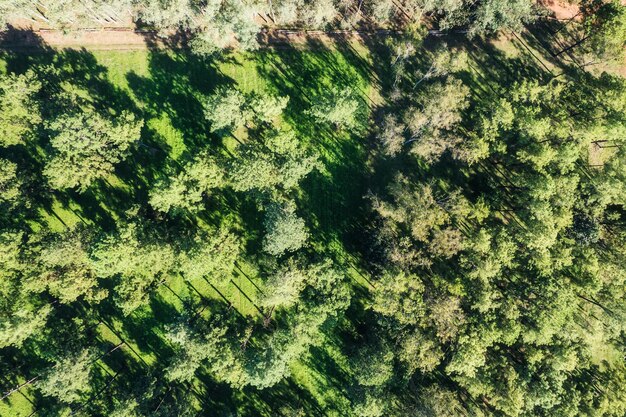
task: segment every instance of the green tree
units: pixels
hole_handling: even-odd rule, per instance
[[[0,158],[0,204],[8,211],[16,206],[23,201],[21,189],[21,181],[17,174],[17,165],[14,163],[8,160]]]
[[[300,9],[301,13],[301,19],[307,27],[322,29],[333,22],[337,18],[338,12],[337,8],[332,0],[321,0],[308,3]]]
[[[54,364],[37,383],[37,386],[43,395],[55,397],[64,402],[69,403],[73,403],[79,401],[90,389],[90,381],[92,373],[91,369],[95,359],[95,355],[90,349],[85,349],[79,352],[68,352],[57,360]]]
[[[261,122],[268,123],[272,123],[278,119],[281,116],[289,101],[289,97],[283,97],[266,94],[257,94],[252,96],[250,102],[250,106],[254,114],[255,119]]]
[[[36,301],[27,293],[22,291],[18,292],[12,292],[10,300],[2,300],[2,316],[0,319],[0,348],[10,346],[20,348],[27,339],[42,332],[46,326],[52,309],[51,305],[41,305],[41,303]]]
[[[176,263],[176,258],[174,249],[157,235],[152,232],[143,229],[141,225],[132,223],[121,227],[117,233],[105,237],[95,245],[92,255],[97,276],[104,278],[117,277],[118,281],[115,298],[118,305],[125,314],[129,314],[146,300],[150,287],[154,285],[161,279],[165,279],[175,271]]]
[[[381,142],[382,148],[384,153],[389,156],[395,156],[401,152],[403,146],[406,141],[404,134],[406,127],[403,123],[400,123],[395,115],[387,114],[385,116],[378,136]]]
[[[24,272],[27,272],[27,256],[23,251],[24,233],[12,231],[1,231],[0,237],[0,347],[14,346],[19,348],[28,338],[39,333],[44,327],[52,310],[51,306],[35,298],[24,286]]]
[[[484,0],[479,2],[471,18],[469,34],[470,36],[494,33],[504,29],[514,31],[519,31],[523,29],[523,25],[534,21],[539,14],[534,2],[527,0],[511,0],[507,1],[499,0]]]
[[[239,155],[231,163],[227,171],[230,184],[237,191],[249,191],[266,192],[274,190],[278,187],[287,190],[295,188],[301,180],[320,165],[316,154],[303,145],[292,130],[272,130],[265,132],[261,140],[247,143],[240,147]]]
[[[423,293],[425,289],[421,280],[416,276],[412,275],[408,275],[402,272],[395,274],[388,271],[379,279],[377,286],[378,290],[375,291],[372,303],[373,310],[384,316],[392,317],[403,325],[418,324],[422,319],[427,311],[423,301]]]
[[[461,417],[466,415],[466,411],[460,400],[455,392],[438,385],[431,385],[420,392],[420,404],[418,409],[424,416],[431,417]]]
[[[362,112],[362,103],[353,88],[349,87],[341,89],[336,87],[331,87],[328,95],[315,102],[309,112],[314,119],[321,123],[329,123],[339,128],[353,129],[358,126],[360,113]]]
[[[210,129],[212,132],[221,131],[231,131],[243,126],[249,121],[251,114],[247,103],[247,99],[244,94],[234,88],[219,87],[212,95],[208,97],[204,104],[204,111],[205,117],[211,124]]]
[[[51,150],[44,170],[44,174],[54,189],[77,188],[82,191],[88,188],[95,180],[103,178],[113,173],[116,164],[125,159],[128,155],[131,147],[139,138],[143,122],[137,121],[131,113],[124,112],[112,122],[92,111],[70,114],[64,114],[46,125],[51,137]]]
[[[412,152],[429,162],[434,162],[447,150],[453,150],[461,141],[461,135],[455,131],[455,127],[462,120],[462,113],[468,106],[469,89],[458,80],[453,80],[443,84],[435,84],[427,87],[419,100],[420,104],[419,108],[409,108],[405,114],[405,122],[411,134],[411,139],[405,143],[412,143]]]
[[[196,370],[201,366],[202,362],[210,358],[214,359],[219,348],[218,345],[225,334],[226,329],[218,327],[212,327],[207,334],[195,334],[186,324],[179,324],[169,329],[166,335],[167,340],[177,347],[178,354],[166,370],[166,377],[171,381],[191,382],[194,379]]]
[[[356,375],[356,379],[360,385],[371,387],[379,387],[384,385],[392,379],[394,373],[393,364],[394,355],[389,346],[383,343],[378,343],[374,344],[367,344],[358,350],[352,359],[352,366],[353,370]]]
[[[299,264],[291,259],[288,264],[269,276],[265,282],[263,295],[259,303],[265,307],[272,308],[279,307],[288,308],[295,305],[307,284],[308,276],[307,271],[302,269]]]
[[[297,216],[296,212],[296,205],[292,202],[287,202],[283,204],[272,202],[265,209],[264,225],[266,233],[263,239],[263,250],[272,255],[279,256],[286,252],[292,252],[297,250],[305,244],[309,236],[309,233],[303,219]]]
[[[579,39],[568,46],[560,50],[556,55],[558,56],[566,52],[574,50],[576,48],[582,49],[582,52],[590,54],[595,58],[591,60],[613,60],[620,61],[624,55],[624,48],[626,45],[626,13],[621,3],[617,0],[583,0],[581,3],[581,11],[583,18],[582,33]]]
[[[137,2],[139,3],[138,14],[141,20],[154,26],[159,29],[176,29],[180,27],[189,28],[193,25],[194,18],[202,11],[199,3],[189,0],[158,0],[154,1],[146,0],[142,0]]]
[[[20,75],[0,75],[0,146],[8,146],[26,143],[28,139],[33,136],[38,125],[42,122],[37,95],[41,88],[41,83],[34,72],[29,71]],[[0,16],[3,14],[0,9]]]
[[[25,16],[32,17],[37,17],[43,20],[52,27],[68,29],[96,24],[105,25],[118,22],[126,18],[131,18],[130,10],[133,8],[132,0],[90,0],[86,2],[78,0],[42,0],[39,4],[44,7],[39,8],[32,4],[25,8]]]
[[[31,5],[31,0],[0,0],[0,29],[4,29],[7,23],[10,23],[16,19],[23,18],[27,13]]]
[[[81,297],[90,302],[97,302],[107,297],[107,289],[98,288],[99,284],[88,253],[88,231],[73,231],[43,239],[37,254],[35,258],[38,264],[35,269],[36,275],[29,277],[28,286],[33,290],[39,292],[47,290],[62,303],[70,303]],[[37,242],[31,242],[34,247]]]
[[[415,88],[425,81],[438,77],[442,77],[454,72],[458,71],[466,66],[467,56],[464,52],[452,51],[445,42],[444,44],[439,46],[433,53],[430,67],[426,71],[418,70],[415,74],[418,78],[414,85]]]
[[[354,407],[354,413],[359,417],[382,417],[388,412],[389,404],[389,396],[379,390],[368,389],[363,393],[363,397]]]
[[[150,192],[150,204],[159,211],[167,212],[184,209],[192,211],[200,210],[203,197],[210,193],[212,189],[218,188],[224,184],[224,175],[222,170],[214,159],[205,154],[202,154],[197,156],[192,160],[184,165],[183,169],[178,175],[159,181]]]
[[[240,0],[219,1],[207,2],[201,13],[194,20],[195,24],[195,35],[191,42],[192,52],[202,55],[211,54],[228,47],[236,47],[243,50],[254,50],[258,45],[256,38],[259,29],[259,25],[252,16],[259,12],[258,4]]]
[[[127,399],[117,403],[108,417],[141,417],[141,414],[139,412],[139,406],[138,402],[134,399]]]
[[[182,244],[178,254],[178,270],[186,279],[191,281],[206,278],[210,281],[215,283],[222,282],[231,277],[234,269],[235,263],[242,254],[242,242],[237,236],[227,229],[221,229],[208,232],[199,233],[191,239],[181,240]]]

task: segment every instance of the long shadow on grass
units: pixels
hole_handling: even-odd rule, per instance
[[[161,119],[166,116],[173,127],[182,133],[185,144],[189,147],[205,147],[210,144],[215,145],[215,138],[209,135],[209,125],[205,120],[202,102],[203,97],[210,94],[217,85],[233,84],[233,80],[223,75],[219,70],[218,62],[199,58],[182,51],[174,52],[155,49],[150,52],[149,63],[149,76],[143,77],[133,73],[127,75],[129,86],[140,101],[144,103],[147,117]]]
[[[262,51],[256,55],[260,75],[268,81],[269,87],[275,94],[291,97],[284,116],[295,129],[300,137],[319,153],[324,166],[324,172],[312,173],[302,183],[301,208],[314,222],[313,234],[316,239],[326,241],[344,237],[346,232],[353,226],[362,206],[362,197],[366,188],[367,169],[365,163],[367,155],[364,137],[367,133],[368,111],[364,111],[360,121],[362,128],[354,132],[337,132],[329,126],[316,123],[307,112],[314,103],[327,97],[332,87],[351,87],[360,92],[366,92],[370,81],[346,59],[340,51],[331,50],[318,42],[310,41],[310,50],[305,51],[289,47],[280,50]],[[362,95],[363,107],[367,109],[367,101]],[[355,59],[351,51],[351,59]]]

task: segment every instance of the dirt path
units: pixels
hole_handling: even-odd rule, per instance
[[[2,37],[2,47],[6,49],[29,49],[42,44],[57,48],[80,48],[110,50],[122,50],[145,49],[151,46],[158,46],[163,44],[162,40],[153,31],[138,31],[130,29],[106,29],[73,31],[68,33],[58,30],[38,29],[40,30],[11,30],[4,33]]]
[[[83,48],[95,50],[142,50],[151,48],[174,47],[181,44],[175,38],[149,30],[138,30],[130,28],[121,28],[83,29],[67,32],[53,29],[25,27],[18,27],[8,31],[0,32],[1,48],[8,49],[28,49],[43,44],[57,48]],[[388,36],[401,33],[401,31],[382,30],[372,31],[341,30],[331,31],[317,31],[274,29],[263,29],[259,34],[258,38],[261,46],[274,46],[286,44],[295,45],[310,45],[312,41],[324,44],[331,44],[338,40],[359,42],[372,37]]]

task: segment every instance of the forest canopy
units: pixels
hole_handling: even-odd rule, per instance
[[[431,0],[350,2],[283,0],[263,2],[174,0],[0,1],[0,15],[8,27],[0,41],[0,416],[178,417],[182,416],[527,417],[626,417],[626,149],[625,8],[618,0],[583,0],[566,5],[576,12],[565,20],[531,0]],[[71,33],[94,26],[133,24],[175,43],[132,50],[54,49],[34,32],[13,26],[20,19]],[[258,34],[281,29],[293,31],[350,29],[370,34],[358,39],[313,31],[303,43],[266,44]],[[27,31],[36,42],[18,47],[4,40]]]

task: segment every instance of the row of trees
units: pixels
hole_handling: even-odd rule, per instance
[[[235,191],[249,194],[266,212],[265,228],[268,232],[263,245],[269,253],[277,255],[298,249],[304,245],[308,233],[304,221],[297,216],[292,194],[300,181],[319,166],[319,159],[309,145],[298,138],[294,130],[280,122],[282,112],[288,104],[288,97],[277,97],[267,94],[246,95],[235,89],[220,88],[205,100],[205,117],[212,131],[221,136],[244,132],[250,138],[238,147],[234,159],[202,151],[181,166],[172,167],[150,190],[149,203],[156,210],[174,215],[193,213],[203,209],[210,193],[229,187]],[[81,98],[81,92],[71,90],[58,92],[54,85],[42,85],[33,71],[23,74],[3,77],[0,86],[3,146],[42,147],[44,152],[42,174],[50,188],[57,190],[73,189],[83,193],[98,181],[107,181],[119,163],[126,159],[137,146],[146,146],[140,139],[143,122],[130,112],[101,114],[93,104]],[[362,112],[362,102],[350,88],[331,91],[307,111],[312,119],[341,128],[355,128],[357,118]],[[17,166],[8,161],[3,170],[3,188],[8,189],[4,197],[9,205],[18,203],[19,186]],[[45,96],[58,103],[46,121],[40,103]]]
[[[339,24],[347,28],[373,23],[379,26],[406,19],[419,22],[422,16],[429,15],[438,20],[441,28],[466,27],[472,35],[494,32],[502,28],[518,30],[522,24],[534,20],[542,11],[533,1],[527,0],[506,1],[502,0],[457,0],[415,0],[396,2],[389,0],[378,0],[370,2],[334,2],[330,0],[319,0],[306,2],[302,0],[284,0],[264,2],[233,0],[216,1],[180,0],[124,0],[106,1],[96,0],[80,1],[76,0],[58,1],[4,0],[0,5],[0,15],[5,23],[21,18],[40,20],[54,27],[67,28],[124,23],[131,20],[139,21],[164,31],[183,30],[194,34],[191,44],[193,50],[204,55],[233,45],[234,40],[242,48],[249,49],[256,45],[256,37],[263,20],[259,15],[267,16],[278,26],[295,26],[309,28],[323,28]]]

